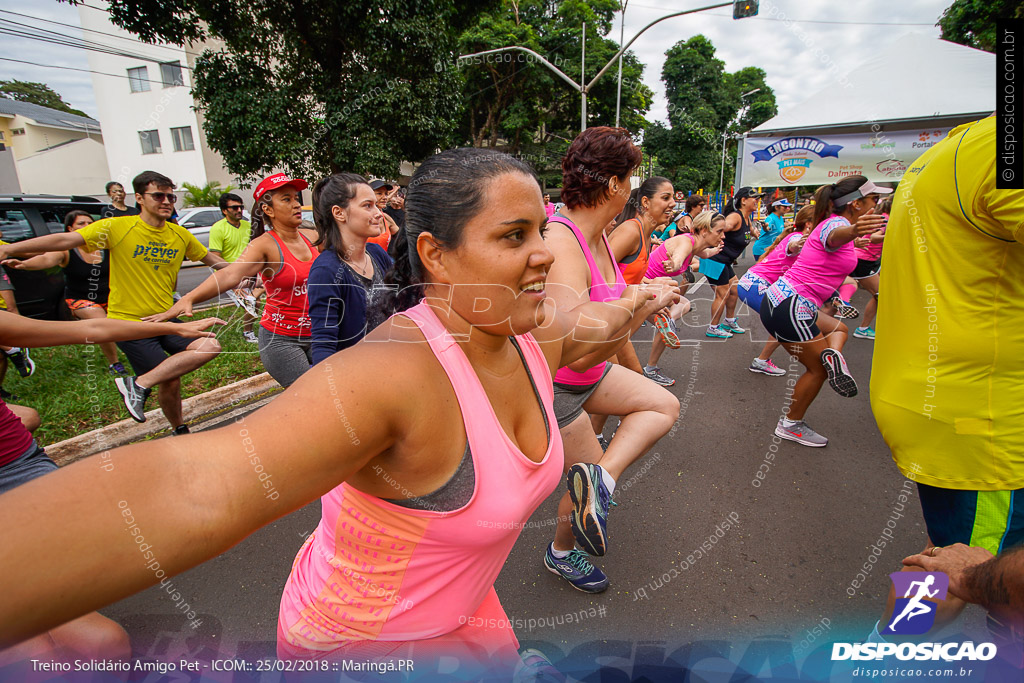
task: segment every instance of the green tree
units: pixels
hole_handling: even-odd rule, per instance
[[[994,53],[997,38],[996,33],[996,19],[1001,18],[1024,18],[1024,4],[1019,0],[955,0],[943,13],[936,25],[941,28],[941,38],[953,42]]]
[[[232,184],[222,188],[218,181],[211,181],[202,186],[195,185],[187,182],[181,184],[184,191],[183,207],[218,206],[220,197],[224,193],[231,192],[234,188]]]
[[[65,102],[59,94],[43,83],[14,80],[0,81],[0,96],[19,101],[38,105],[80,116],[89,116],[85,112],[75,109]]]
[[[453,59],[459,34],[496,0],[266,0],[110,0],[111,21],[144,40],[184,45],[210,39],[214,42],[197,57],[192,74],[193,95],[205,118],[204,128],[209,145],[221,154],[229,171],[247,181],[278,167],[301,178],[343,170],[394,178],[401,160],[417,161],[450,144],[461,112],[461,79],[456,69],[434,68]]]
[[[728,73],[723,62],[715,56],[715,48],[709,39],[701,34],[686,41],[681,41],[667,51],[661,79],[666,85],[669,127],[658,124],[649,128],[644,139],[645,151],[657,158],[656,171],[670,178],[680,190],[690,191],[718,189],[721,174],[723,134],[739,135],[775,116],[777,109],[773,90],[766,83],[764,70],[756,67],[746,67],[734,73]],[[731,177],[733,163],[727,149],[726,179]],[[742,95],[754,90],[759,90],[744,99]]]
[[[521,155],[536,168],[545,184],[559,185],[561,176],[560,159],[580,128],[580,94],[533,57],[519,50],[462,61],[458,66],[465,79],[464,101],[466,105],[460,128],[460,139],[475,146],[500,147]],[[619,0],[504,0],[498,8],[482,14],[460,37],[460,53],[467,54],[516,45],[527,47],[544,56],[576,82],[580,82],[582,23],[587,22],[586,51],[586,76],[589,81],[618,50],[619,43],[607,38],[619,8]],[[638,136],[648,124],[644,117],[654,95],[642,82],[644,66],[631,51],[623,58],[623,76],[621,124]],[[614,66],[588,95],[588,125],[614,125],[618,70]]]

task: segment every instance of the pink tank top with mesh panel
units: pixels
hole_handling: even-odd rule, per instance
[[[416,322],[453,387],[461,412],[475,471],[474,491],[468,504],[454,511],[421,510],[396,505],[342,483],[322,497],[322,521],[299,551],[282,595],[278,627],[278,654],[283,658],[310,658],[336,656],[366,646],[387,648],[386,642],[421,641],[452,635],[466,639],[499,638],[516,643],[510,627],[493,631],[503,613],[492,588],[494,582],[528,518],[559,484],[564,466],[563,448],[553,407],[553,389],[549,367],[535,339],[529,333],[516,338],[541,399],[549,428],[549,443],[543,459],[536,463],[522,453],[505,433],[476,374],[463,351],[425,302],[401,313]],[[469,618],[486,612],[491,629],[473,629]]]

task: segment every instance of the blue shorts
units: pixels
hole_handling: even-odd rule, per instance
[[[737,290],[739,299],[747,305],[754,313],[759,313],[764,293],[770,285],[765,279],[755,274],[748,271],[739,281]]]
[[[917,483],[922,510],[929,537],[937,546],[945,546],[957,543],[983,547],[995,554],[1024,543],[1024,489],[1001,491],[982,491],[945,489]]]
[[[59,468],[46,454],[44,450],[33,440],[29,448],[15,460],[0,467],[0,495],[32,480]]]

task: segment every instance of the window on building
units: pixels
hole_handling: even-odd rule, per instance
[[[191,151],[195,149],[190,125],[185,127],[171,128],[172,142],[174,151],[178,152],[183,151]]]
[[[131,68],[127,69],[130,85],[131,92],[141,92],[150,90],[150,84],[148,76],[148,70],[146,66]]]
[[[17,136],[26,134],[25,133],[25,129],[23,128],[13,128],[15,129],[11,129],[11,132],[12,136]]]
[[[160,63],[161,78],[164,88],[179,86],[183,85],[182,69],[179,61]]]
[[[139,134],[143,154],[153,154],[162,153],[158,130],[150,130],[148,131],[140,131]]]

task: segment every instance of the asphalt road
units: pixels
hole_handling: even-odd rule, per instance
[[[905,506],[896,499],[907,483],[895,467],[871,415],[868,392],[873,342],[851,338],[845,354],[862,391],[855,399],[843,399],[825,386],[808,413],[809,424],[831,439],[826,449],[813,449],[782,441],[762,480],[755,476],[767,456],[789,378],[753,374],[746,369],[766,336],[752,313],[741,305],[739,322],[752,332],[723,342],[702,336],[709,314],[709,288],[705,285],[690,294],[694,307],[683,336],[693,344],[664,354],[661,368],[679,381],[670,389],[682,402],[677,426],[620,480],[609,522],[610,554],[596,560],[612,581],[609,589],[601,595],[582,594],[542,567],[542,555],[552,535],[559,489],[536,512],[521,535],[495,586],[523,644],[540,643],[546,652],[588,652],[600,640],[620,657],[637,657],[644,648],[662,649],[696,641],[721,641],[716,647],[734,646],[734,658],[753,642],[773,641],[787,652],[817,626],[823,637],[862,640],[877,619],[889,587],[888,572],[899,570],[901,558],[922,549],[926,535],[914,487]],[[228,552],[173,579],[173,586],[203,622],[194,630],[164,588],[154,587],[102,610],[128,629],[137,655],[186,656],[273,656],[280,593],[296,551],[320,519],[318,501],[262,529]],[[892,519],[891,537],[858,588],[851,586]],[[981,611],[972,607],[961,624],[969,632],[980,633]],[[640,358],[645,358],[653,331],[648,325],[635,338]],[[699,558],[695,552],[730,519],[731,524]],[[182,284],[205,276],[206,268],[183,271]],[[791,366],[781,349],[774,358],[783,369]],[[861,308],[867,299],[859,292],[853,302]]]

